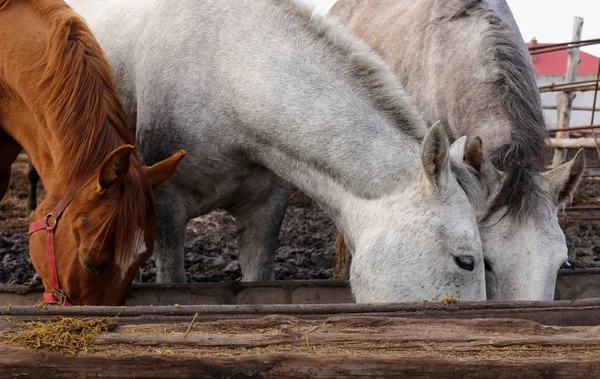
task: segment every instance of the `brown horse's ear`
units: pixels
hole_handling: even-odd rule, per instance
[[[102,191],[108,188],[113,184],[122,180],[129,171],[131,154],[134,149],[133,145],[123,145],[111,152],[105,159],[101,166],[99,174],[99,190]]]
[[[184,150],[179,150],[174,154],[170,157],[149,167],[145,167],[148,176],[154,189],[171,178],[174,174],[177,167],[182,159],[186,154]]]

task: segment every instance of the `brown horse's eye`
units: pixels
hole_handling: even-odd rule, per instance
[[[87,257],[88,256],[83,256],[82,259],[82,263],[83,263],[85,268],[94,273],[98,273],[98,270],[93,266],[91,262]]]
[[[81,223],[82,228],[86,229],[90,227],[90,225],[89,218],[86,216],[82,216],[82,221],[81,219],[82,225]]]

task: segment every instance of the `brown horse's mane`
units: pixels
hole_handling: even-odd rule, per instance
[[[86,183],[97,178],[99,166],[113,149],[125,144],[134,144],[127,127],[125,111],[117,94],[115,81],[108,61],[98,43],[82,18],[63,1],[53,0],[0,0],[0,10],[15,2],[28,3],[39,18],[48,25],[48,38],[42,58],[37,64],[44,71],[37,87],[41,92],[42,104],[49,127],[57,129],[65,150],[61,153],[68,159],[60,159],[64,167],[56,167],[56,175],[70,185]],[[117,265],[126,264],[132,259],[135,231],[154,219],[154,212],[147,212],[153,208],[152,188],[148,180],[144,180],[143,166],[132,156],[130,169],[123,182],[123,190],[119,194],[118,205],[105,221],[97,237],[104,240],[107,233],[112,233],[115,238],[115,257]],[[77,187],[67,191],[77,191]]]
[[[39,15],[47,19],[50,25],[48,44],[39,65],[44,67],[44,73],[39,85],[45,99],[46,118],[53,127],[60,128],[72,159],[72,163],[79,175],[96,171],[99,163],[115,148],[124,144],[132,144],[132,139],[127,128],[125,112],[116,92],[116,86],[109,63],[95,38],[81,17],[77,14],[63,1],[24,0],[35,6]]]

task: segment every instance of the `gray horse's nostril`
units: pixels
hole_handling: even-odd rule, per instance
[[[571,263],[568,260],[566,261],[562,264],[560,268],[563,269],[573,269],[573,267]]]
[[[484,265],[485,271],[492,271],[491,265],[490,264],[487,259],[484,259]]]
[[[475,262],[473,257],[471,256],[461,256],[459,257],[454,257],[454,260],[457,265],[461,268],[469,271],[473,271],[474,270]]]

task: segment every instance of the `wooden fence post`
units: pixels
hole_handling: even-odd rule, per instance
[[[558,95],[558,124],[557,128],[568,128],[570,124],[570,117],[572,105],[575,96],[575,92],[563,92]],[[577,71],[579,60],[579,47],[575,47],[568,50],[567,71],[565,77],[565,83],[568,83],[576,81]],[[581,39],[583,23],[583,18],[579,17],[574,17],[573,34],[571,41],[580,41]],[[556,149],[553,158],[552,167],[557,167],[565,161],[567,152],[567,149]],[[556,132],[556,139],[561,138],[568,138],[569,132]]]

